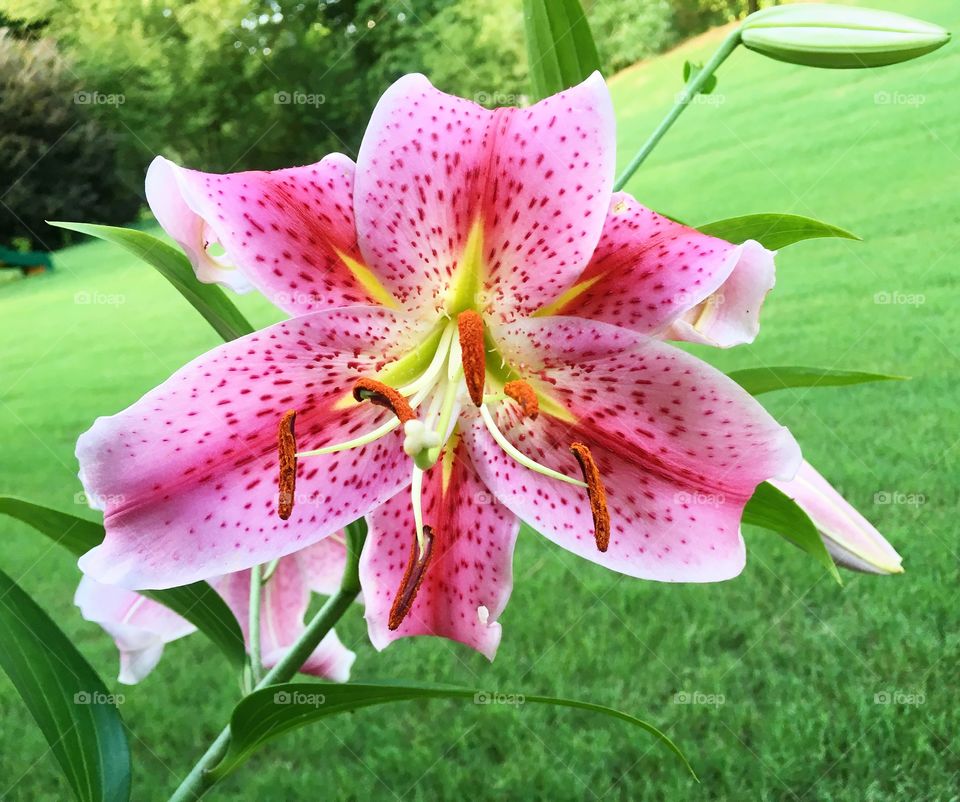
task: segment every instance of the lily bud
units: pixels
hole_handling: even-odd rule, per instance
[[[824,68],[865,68],[889,65],[921,56],[934,51],[949,41],[951,34],[941,27],[892,12],[825,4],[793,4],[765,9],[748,16],[741,27],[741,41],[748,48],[780,61]]]
[[[903,572],[900,556],[872,524],[855,509],[808,463],[804,461],[795,478],[789,481],[770,480],[778,489],[796,502],[807,514],[818,530],[827,549],[836,564],[847,569],[873,574],[895,574]]]

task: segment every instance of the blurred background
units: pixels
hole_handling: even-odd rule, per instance
[[[649,206],[696,224],[751,212],[794,212],[849,228],[864,239],[805,242],[783,251],[757,343],[719,354],[697,350],[723,369],[793,364],[910,375],[910,382],[772,393],[762,400],[796,434],[808,459],[881,529],[904,557],[904,576],[846,575],[842,589],[806,556],[770,534],[747,530],[748,569],[735,581],[713,586],[668,586],[630,580],[575,558],[525,529],[516,548],[514,597],[502,618],[504,641],[494,664],[455,644],[423,637],[373,652],[358,609],[337,630],[358,656],[354,677],[443,681],[496,691],[565,695],[619,707],[654,722],[680,744],[701,776],[699,786],[643,734],[574,712],[435,703],[372,709],[286,736],[263,751],[212,795],[224,799],[432,799],[449,797],[555,799],[957,800],[960,786],[960,715],[956,699],[958,658],[960,428],[956,302],[960,227],[960,56],[954,42],[929,57],[897,66],[865,71],[824,71],[777,63],[740,49],[722,68],[713,94],[700,96],[626,188]],[[339,2],[0,0],[0,250],[0,356],[0,491],[91,517],[76,477],[74,442],[96,417],[122,409],[196,355],[219,344],[215,333],[154,270],[108,244],[68,240],[45,219],[139,225],[160,233],[143,208],[142,175],[156,153],[203,170],[230,171],[308,163],[335,149],[354,156],[371,110],[383,88],[404,72],[424,71],[438,87],[489,105],[523,104],[528,91],[522,15],[518,0]],[[683,84],[684,62],[705,62],[748,3],[717,0],[585,0],[618,116],[618,161],[622,168],[669,108]],[[134,799],[165,799],[223,724],[239,689],[220,656],[198,635],[170,645],[158,669],[138,687],[119,687],[134,755]],[[48,610],[106,679],[117,674],[114,644],[72,606],[76,561],[24,526],[0,521],[2,567]],[[60,800],[68,793],[42,738],[7,679],[0,675],[0,799]],[[957,0],[871,0],[862,4],[906,13],[958,30]],[[263,298],[247,294],[236,303],[259,326],[279,319]]]

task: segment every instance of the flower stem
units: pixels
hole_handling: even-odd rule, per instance
[[[306,661],[323,638],[350,607],[360,592],[359,569],[359,558],[366,535],[366,523],[362,518],[346,527],[347,560],[340,588],[323,606],[308,624],[300,637],[281,660],[256,683],[255,690],[290,680]],[[217,737],[170,798],[169,802],[190,802],[201,799],[215,782],[209,772],[221,761],[229,748],[231,735],[228,724]]]
[[[255,565],[250,569],[249,618],[249,647],[252,683],[255,687],[262,679],[263,669],[261,650],[261,637],[260,628],[261,606],[262,576],[260,565]]]
[[[677,97],[674,106],[650,136],[636,155],[616,180],[613,189],[619,192],[654,149],[682,112],[692,101],[706,82],[740,43],[741,32],[738,28],[729,34],[708,62],[697,74],[692,76],[682,91]]]

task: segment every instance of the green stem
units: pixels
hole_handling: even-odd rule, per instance
[[[263,673],[263,668],[261,652],[261,638],[260,627],[262,582],[261,566],[255,564],[250,571],[249,616],[249,646],[252,682],[255,685],[261,681]]]
[[[678,97],[672,109],[653,132],[637,154],[616,180],[613,191],[621,190],[646,159],[683,111],[697,95],[709,77],[713,75],[719,67],[740,43],[741,32],[737,27],[724,41],[708,62],[696,75],[692,76]]]
[[[327,601],[308,624],[301,636],[282,659],[256,684],[254,690],[290,680],[307,660],[321,640],[352,605],[360,591],[359,570],[359,558],[366,535],[366,523],[361,519],[346,527],[347,560],[339,591]],[[202,798],[214,783],[209,773],[222,759],[229,747],[231,735],[229,724],[220,733],[170,798],[169,802],[193,802]]]

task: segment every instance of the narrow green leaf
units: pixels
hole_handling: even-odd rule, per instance
[[[813,522],[799,505],[771,484],[764,482],[758,486],[754,494],[745,507],[742,519],[743,523],[760,527],[775,532],[797,547],[809,554],[824,566],[838,583],[843,585],[838,570]]]
[[[51,222],[52,225],[96,237],[121,246],[157,269],[212,326],[226,342],[253,332],[253,328],[219,286],[198,281],[188,259],[182,252],[156,237],[138,230],[109,226],[71,222]]]
[[[123,724],[116,705],[123,697],[111,695],[94,670],[47,614],[8,576],[0,570],[0,664],[36,721],[77,798],[84,801],[121,802],[129,799],[131,775],[130,753]]]
[[[694,777],[693,769],[679,748],[661,731],[647,722],[612,708],[585,702],[534,695],[493,693],[449,686],[412,683],[377,682],[364,684],[291,683],[267,687],[244,698],[233,711],[230,725],[232,736],[229,750],[224,759],[212,772],[218,780],[235,769],[265,742],[286,732],[337,714],[351,712],[361,708],[403,701],[429,699],[467,699],[480,706],[501,704],[521,705],[530,703],[582,709],[619,719],[639,727],[655,737],[679,758]]]
[[[861,240],[858,236],[844,229],[804,216],[788,214],[764,213],[740,216],[713,222],[697,228],[702,232],[738,244],[752,239],[771,250],[777,250],[803,240],[831,237]]]
[[[776,390],[800,387],[819,387],[852,385],[871,382],[905,380],[906,377],[884,374],[855,371],[836,370],[825,368],[790,366],[773,366],[757,368],[743,369],[730,372],[728,376],[751,394],[755,395]]]
[[[189,585],[161,590],[140,591],[142,594],[166,606],[192,623],[216,645],[236,667],[242,668],[247,664],[243,636],[236,618],[221,597],[208,583],[201,581]],[[22,521],[78,556],[98,545],[104,539],[104,529],[102,525],[74,515],[58,511],[17,498],[0,496],[0,513]]]
[[[599,58],[587,19],[578,0],[524,0],[524,18],[531,82],[535,99],[541,99],[580,83],[600,68]]]

